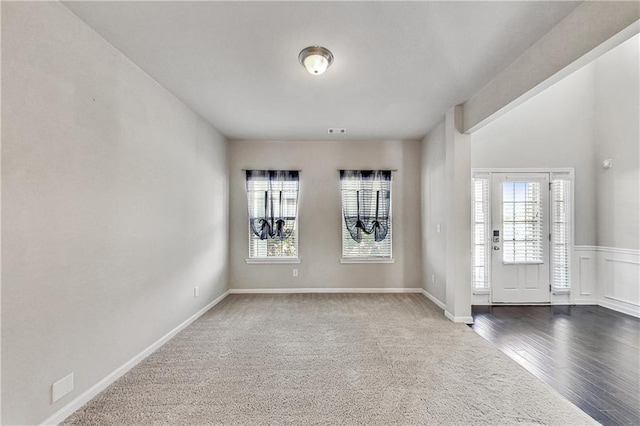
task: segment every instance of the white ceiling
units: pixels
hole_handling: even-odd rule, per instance
[[[231,139],[312,140],[337,139],[420,139],[440,120],[451,106],[464,102],[577,6],[578,2],[527,1],[523,2],[186,2],[72,1],[64,4],[140,67]],[[336,61],[323,76],[311,76],[297,61],[298,52],[305,47],[318,44],[330,48]],[[327,135],[327,127],[346,127],[347,135]]]

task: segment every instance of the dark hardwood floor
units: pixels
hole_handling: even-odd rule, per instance
[[[640,319],[597,306],[478,306],[473,308],[474,323],[471,328],[540,379],[547,383],[603,425],[640,425]]]

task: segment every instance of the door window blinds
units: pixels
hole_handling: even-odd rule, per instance
[[[538,264],[543,263],[543,237],[542,232],[543,220],[541,186],[540,182],[524,181],[526,182],[508,181],[503,183],[502,189],[503,203],[503,263],[508,264]]]

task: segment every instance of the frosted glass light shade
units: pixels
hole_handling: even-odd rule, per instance
[[[299,61],[307,70],[311,75],[322,75],[333,62],[333,54],[327,49],[321,46],[309,46],[301,51],[299,55]]]
[[[304,61],[304,65],[308,72],[313,75],[319,75],[324,73],[328,67],[329,64],[326,58],[320,55],[315,54],[307,57]]]

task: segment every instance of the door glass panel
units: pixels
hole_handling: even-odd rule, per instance
[[[509,181],[502,184],[503,200],[503,264],[536,264],[543,263],[543,244],[541,206],[542,201],[541,194],[540,182],[513,182]]]

